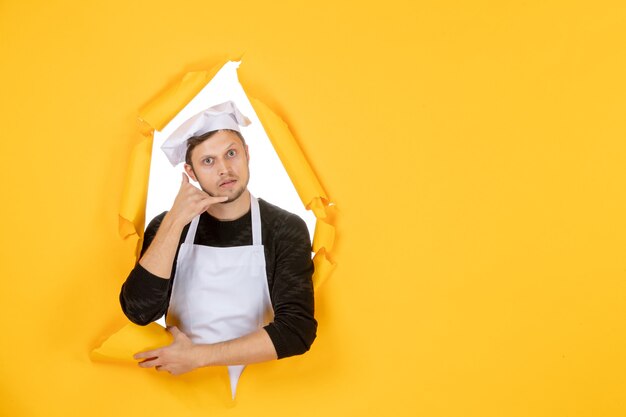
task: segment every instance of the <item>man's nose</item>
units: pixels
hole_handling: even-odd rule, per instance
[[[219,159],[217,162],[216,166],[219,175],[224,175],[229,172],[229,168],[230,166],[227,161],[223,159]]]

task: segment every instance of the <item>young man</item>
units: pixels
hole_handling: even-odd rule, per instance
[[[166,323],[175,340],[170,346],[136,354],[140,366],[180,374],[203,366],[228,365],[233,391],[244,365],[301,354],[308,350],[316,335],[317,322],[314,317],[311,246],[306,224],[299,217],[251,195],[247,188],[249,177],[249,152],[238,126],[250,124],[231,101],[208,109],[188,120],[167,139],[163,148],[172,164],[185,162],[180,189],[171,209],[152,220],[145,233],[141,258],[122,286],[120,300],[123,311],[131,321],[144,326],[166,314]],[[199,183],[201,190],[191,184],[188,177]]]

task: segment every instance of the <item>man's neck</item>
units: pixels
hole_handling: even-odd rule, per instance
[[[246,214],[250,209],[250,192],[246,189],[235,201],[217,204],[212,205],[207,211],[210,215],[219,220],[224,221],[236,220]]]

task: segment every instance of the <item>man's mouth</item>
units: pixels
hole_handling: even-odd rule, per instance
[[[230,188],[238,181],[235,179],[230,179],[220,183],[219,186],[221,188]]]

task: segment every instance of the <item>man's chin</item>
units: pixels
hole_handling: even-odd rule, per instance
[[[222,195],[218,194],[217,196],[223,197],[227,197],[229,199],[219,204],[227,204],[235,202],[242,196],[245,190],[246,189],[244,189],[230,195]]]

